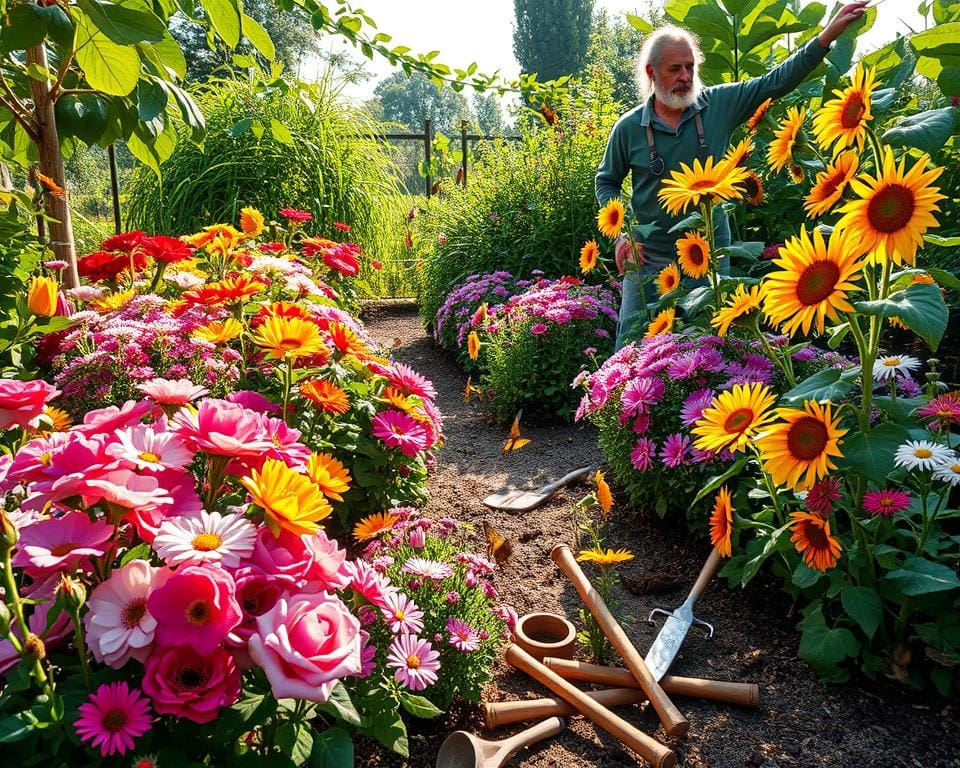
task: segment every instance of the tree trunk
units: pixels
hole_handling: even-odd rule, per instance
[[[33,97],[35,117],[39,135],[38,147],[40,172],[50,178],[65,190],[62,196],[44,195],[46,213],[52,220],[48,221],[50,243],[57,258],[68,263],[68,267],[63,273],[64,286],[70,288],[79,285],[70,211],[67,196],[64,169],[54,111],[54,102],[51,97],[49,82],[31,78],[30,82]],[[27,62],[47,69],[46,53],[42,44],[28,49],[26,53]]]

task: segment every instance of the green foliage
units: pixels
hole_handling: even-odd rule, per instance
[[[399,123],[412,131],[423,132],[423,120],[430,119],[433,131],[450,135],[459,129],[460,120],[465,119],[472,121],[473,115],[469,104],[464,96],[449,89],[439,87],[423,74],[417,73],[408,76],[398,71],[379,83],[373,92],[383,106],[382,119],[387,122]]]
[[[585,68],[599,66],[609,73],[613,83],[612,97],[623,110],[630,108],[638,103],[640,99],[635,75],[636,69],[636,59],[644,34],[632,24],[623,22],[617,17],[611,18],[605,9],[601,8],[595,14]],[[644,15],[647,19],[663,15],[653,9],[651,4]],[[644,19],[645,24],[654,25]]]
[[[541,81],[552,80],[562,76],[579,74],[584,64],[589,43],[591,20],[594,4],[594,0],[514,0],[515,17],[514,36],[514,52],[523,72],[536,73]]]

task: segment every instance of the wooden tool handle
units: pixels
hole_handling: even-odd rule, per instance
[[[676,756],[674,752],[647,734],[639,730],[591,698],[542,664],[517,645],[509,645],[504,658],[512,666],[525,672],[551,690],[574,707],[579,712],[657,768],[673,768],[676,764]]]
[[[714,547],[711,552],[690,592],[688,597],[693,599],[694,601],[698,600],[717,571],[722,560],[722,557],[718,550]]]
[[[659,681],[661,686],[669,695],[683,695],[751,707],[759,707],[759,688],[757,684],[718,681],[706,679],[667,675]],[[544,657],[543,664],[565,679],[629,688],[638,686],[628,669],[598,665],[552,657]]]
[[[689,724],[651,674],[642,658],[577,563],[571,550],[564,544],[553,548],[550,556],[574,586],[607,638],[639,685],[647,695],[666,732],[674,739],[688,732]]]
[[[536,699],[515,701],[487,702],[484,706],[486,727],[491,728],[528,720],[554,716],[563,716],[577,713],[576,708],[562,699],[550,697]],[[640,688],[632,687],[630,688],[614,688],[598,691],[587,691],[582,693],[605,707],[639,703],[647,700],[644,692]]]

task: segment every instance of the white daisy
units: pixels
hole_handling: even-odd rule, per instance
[[[952,486],[960,485],[960,460],[954,456],[952,460],[949,460],[934,471],[934,478],[948,483]]]
[[[909,469],[926,470],[936,470],[957,460],[953,451],[944,446],[934,442],[921,440],[922,441],[908,441],[900,446],[896,451],[894,459],[896,465]]]
[[[160,472],[170,468],[178,468],[187,466],[193,461],[194,455],[186,446],[178,433],[158,430],[152,425],[139,425],[117,431],[116,436],[118,441],[107,446],[106,453],[131,463],[138,469],[154,472]]]
[[[188,272],[179,272],[166,274],[164,279],[176,285],[183,290],[188,290],[197,287],[205,282],[204,278]]]
[[[197,565],[206,562],[218,563],[229,569],[238,567],[242,559],[252,554],[257,536],[256,527],[240,515],[201,511],[199,517],[176,517],[162,521],[153,546],[158,555],[170,566],[185,564]]]
[[[920,360],[914,357],[906,355],[881,357],[874,363],[873,370],[873,378],[880,382],[889,380],[900,374],[907,375],[921,365]]]

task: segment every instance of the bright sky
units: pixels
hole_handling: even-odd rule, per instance
[[[508,80],[519,76],[519,66],[514,56],[512,45],[514,14],[514,0],[485,0],[469,3],[438,0],[353,0],[354,7],[363,9],[376,23],[380,31],[393,35],[392,45],[407,45],[415,54],[440,50],[437,60],[455,68],[465,68],[475,61],[480,72],[491,74],[497,71]],[[861,38],[862,50],[869,51],[901,34],[908,33],[908,25],[915,30],[922,28],[922,21],[914,0],[880,0],[877,20],[872,29]],[[363,58],[374,77],[362,88],[355,88],[350,93],[358,98],[369,98],[376,84],[395,70],[380,56],[370,61],[344,41],[333,44],[354,53],[354,58]],[[603,7],[613,16],[637,12],[645,3],[634,0],[597,0],[596,8]],[[310,77],[310,71],[302,71],[304,78]]]

